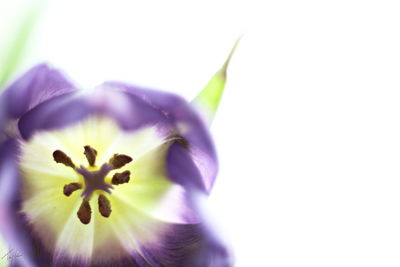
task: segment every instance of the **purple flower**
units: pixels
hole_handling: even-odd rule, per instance
[[[232,265],[228,252],[204,221],[199,210],[198,199],[210,192],[218,170],[216,153],[206,125],[191,105],[179,96],[169,93],[141,88],[120,82],[107,82],[91,90],[80,90],[57,70],[43,64],[33,68],[6,88],[0,99],[0,228],[10,247],[22,255],[13,261],[20,266],[206,266],[222,267]]]

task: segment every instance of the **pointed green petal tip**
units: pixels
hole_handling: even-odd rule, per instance
[[[227,70],[231,59],[242,37],[241,35],[237,40],[232,48],[228,57],[220,70],[216,72],[205,87],[196,97],[192,102],[192,103],[200,112],[203,116],[207,124],[211,125],[212,122],[217,110],[222,97],[225,85],[227,78]]]
[[[0,48],[0,90],[6,84],[8,80],[14,73],[18,68],[23,61],[26,51],[29,45],[29,41],[32,33],[37,22],[38,21],[47,1],[39,1],[37,0],[23,12],[23,16],[18,16],[13,23],[16,23],[16,31],[8,38],[13,41]]]

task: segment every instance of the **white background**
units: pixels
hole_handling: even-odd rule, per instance
[[[178,93],[191,100],[223,62],[236,38],[245,33],[229,68],[229,79],[221,106],[212,129],[220,156],[221,170],[210,199],[209,208],[235,251],[237,267],[266,266],[400,266],[400,37],[400,7],[394,1],[133,1],[54,1],[44,17],[31,48],[36,54],[26,65],[44,59],[63,69],[83,87],[90,87],[109,79],[118,79]]]

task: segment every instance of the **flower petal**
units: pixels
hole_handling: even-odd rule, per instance
[[[204,186],[201,182],[201,175],[190,154],[188,150],[183,147],[182,145],[177,142],[175,142],[170,148],[168,152],[167,159],[167,168],[169,176],[174,182],[182,185],[189,188],[205,190]]]
[[[19,174],[17,167],[17,142],[9,139],[0,144],[0,230],[10,247],[14,248],[20,254],[24,255],[24,257],[19,257],[15,259],[15,262],[19,263],[23,266],[36,266],[32,260],[33,251],[31,247],[27,245],[27,233],[24,229],[20,214],[14,212],[19,209],[19,190],[18,190],[20,181]]]
[[[114,196],[119,198],[130,204],[135,208],[148,215],[165,222],[188,223],[198,223],[200,219],[196,211],[196,207],[190,197],[190,193],[189,186],[187,187],[172,183],[168,174],[166,159],[171,142],[168,142],[151,150],[135,159],[132,165],[127,168],[132,174],[132,182],[121,186],[116,186],[114,190]]]
[[[160,236],[156,242],[145,244],[140,247],[142,262],[146,263],[150,266],[169,266],[192,267],[229,267],[233,265],[231,256],[229,251],[215,235],[210,234],[208,227],[204,224],[166,224],[160,227],[165,229],[164,234]],[[134,253],[132,254],[139,263],[140,261]],[[148,266],[142,263],[142,266]]]
[[[52,68],[46,64],[41,64],[32,68],[21,77],[7,87],[2,96],[2,103],[7,104],[7,114],[13,118],[18,118],[26,112],[41,103],[53,97],[77,90],[72,84],[62,73],[57,70]]]
[[[170,132],[171,127],[165,118],[162,113],[150,106],[139,98],[121,91],[118,91],[111,88],[99,87],[92,91],[84,91],[69,93],[55,97],[42,103],[21,117],[18,125],[21,135],[24,139],[28,139],[33,135],[35,131],[62,128],[86,118],[89,115],[103,115],[113,118],[125,130],[133,131],[148,126],[156,125],[160,131]]]
[[[169,122],[174,125],[178,135],[182,137],[189,145],[190,155],[200,172],[201,176],[196,178],[202,179],[193,183],[199,185],[199,189],[208,193],[211,189],[215,179],[218,169],[217,158],[215,149],[207,128],[195,111],[188,102],[176,95],[170,93],[140,88],[117,82],[106,82],[105,86],[117,88],[139,98],[150,106],[162,113]]]
[[[90,112],[90,107],[86,99],[81,92],[77,93],[69,93],[55,97],[42,103],[23,115],[18,122],[18,127],[22,137],[25,139],[29,139],[37,130],[46,130],[50,129],[61,128],[85,118]]]
[[[88,101],[89,101],[94,113],[110,116],[117,121],[122,129],[132,131],[144,127],[156,125],[159,127],[170,127],[169,122],[165,117],[163,113],[156,109],[138,96],[127,93],[113,86],[109,86],[105,84],[97,87],[89,97]]]

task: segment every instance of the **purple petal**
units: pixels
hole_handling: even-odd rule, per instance
[[[67,80],[64,75],[57,70],[50,67],[46,64],[41,64],[34,67],[6,88],[2,96],[3,100],[7,105],[7,114],[13,118],[17,118],[21,116],[26,112],[34,107],[50,98],[76,90],[72,83]]]
[[[90,264],[90,260],[89,258],[77,257],[72,258],[67,255],[61,254],[63,255],[56,255],[58,256],[53,255],[53,259],[51,260],[51,264],[48,263],[44,266],[67,266],[86,267],[93,266],[91,265]]]
[[[201,175],[190,154],[191,153],[176,141],[170,148],[167,155],[167,171],[169,176],[171,180],[187,188],[198,189],[205,192],[204,184],[202,182]]]
[[[180,186],[174,185],[163,197],[162,201],[158,205],[158,207],[151,215],[155,218],[161,221],[172,223],[187,224],[193,224],[200,223],[202,220],[194,193],[192,185]]]
[[[37,131],[61,128],[77,122],[91,115],[104,115],[115,119],[122,129],[127,130],[135,130],[146,126],[155,125],[167,131],[171,127],[163,114],[149,105],[139,98],[121,91],[118,91],[112,88],[100,87],[92,91],[81,91],[70,93],[55,97],[44,102],[34,108],[20,118],[18,125],[21,135],[24,139],[28,139]]]
[[[111,263],[102,263],[92,264],[89,266],[94,267],[111,267],[109,266],[116,267],[152,267],[141,258],[141,256],[137,255],[127,258],[123,258],[115,260]],[[139,259],[137,260],[134,259]],[[76,266],[79,267],[81,266]]]
[[[165,117],[163,113],[153,107],[139,97],[122,91],[117,88],[105,84],[98,87],[90,97],[90,103],[96,113],[107,115],[115,119],[124,130],[135,130],[146,126],[155,125],[167,127],[170,127],[169,122]]]
[[[81,93],[69,93],[55,97],[40,104],[21,117],[18,123],[18,127],[22,137],[25,139],[29,139],[37,130],[45,130],[63,127],[80,120],[89,115],[91,109],[87,100]]]
[[[17,142],[9,139],[0,144],[0,230],[4,236],[7,242],[14,250],[23,255],[23,257],[16,258],[14,262],[18,263],[22,266],[36,266],[32,260],[33,251],[31,247],[27,245],[28,243],[27,237],[28,235],[21,219],[21,215],[16,212],[19,208],[20,203],[19,198],[20,194],[19,190],[20,186],[20,179],[17,164],[17,156],[18,151]]]
[[[204,224],[171,224],[167,226],[169,230],[166,233],[159,241],[146,246],[141,246],[141,252],[146,261],[150,263],[153,266],[166,266],[189,267],[228,267],[233,265],[231,256],[228,250],[219,239],[209,233]]]
[[[185,138],[189,145],[190,154],[194,161],[193,161],[200,171],[202,187],[206,193],[210,191],[214,182],[218,170],[218,166],[216,152],[211,138],[208,131],[203,122],[196,112],[185,100],[178,96],[170,93],[139,88],[116,82],[109,82],[104,85],[110,87],[117,88],[139,98],[146,103],[163,114],[171,123],[175,125],[179,135]],[[199,184],[199,182],[195,182],[194,183]]]

